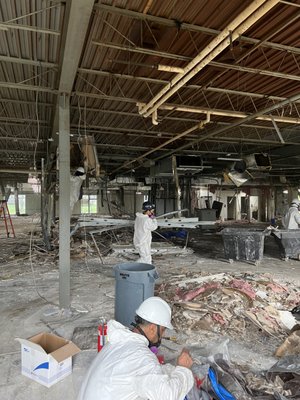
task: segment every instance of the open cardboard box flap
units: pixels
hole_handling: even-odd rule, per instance
[[[76,354],[81,351],[74,343],[70,341],[56,335],[47,332],[43,332],[32,337],[28,339],[16,338],[21,344],[25,345],[45,354],[49,355],[54,358],[58,362],[60,362],[71,356]]]
[[[61,348],[51,353],[51,356],[58,362],[60,362],[71,356],[72,356],[80,352],[80,349],[72,342],[70,342]]]
[[[47,352],[39,345],[30,341],[31,340],[20,338],[16,338],[14,339],[20,343],[20,344],[25,345],[34,349],[35,350],[39,351],[45,354],[47,354]]]

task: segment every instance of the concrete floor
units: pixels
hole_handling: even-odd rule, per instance
[[[102,265],[95,253],[82,258],[72,260],[71,277],[72,314],[68,316],[61,313],[58,307],[58,292],[59,288],[57,258],[41,254],[34,254],[32,259],[20,256],[1,259],[0,270],[1,275],[0,288],[2,296],[0,320],[2,329],[0,335],[0,398],[7,400],[61,400],[75,400],[85,371],[96,354],[97,342],[97,325],[101,316],[109,319],[114,317],[114,278],[113,267],[121,262],[129,262],[122,258],[109,255]],[[194,254],[182,256],[155,256],[153,262],[160,275],[159,282],[166,282],[174,274],[185,274],[190,271],[206,271],[210,273],[235,272],[266,273],[283,283],[290,282],[300,287],[300,261],[293,260],[282,261],[277,247],[272,237],[266,238],[264,258],[259,265],[243,262],[235,262],[231,264],[225,260],[221,235],[205,234],[193,231],[190,236],[189,245],[195,250]],[[79,354],[73,357],[73,374],[48,389],[20,374],[20,344],[15,341],[16,337],[27,338],[42,331],[53,332],[72,340],[74,329],[87,328],[85,337],[79,339],[82,350]],[[1,248],[6,249],[19,248],[24,240],[28,245],[28,239],[25,234],[17,239],[0,239]],[[187,345],[197,345],[197,336],[184,338]]]

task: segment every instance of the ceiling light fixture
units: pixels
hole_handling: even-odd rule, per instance
[[[218,157],[217,160],[228,161],[242,161],[242,160],[241,158],[225,157]]]

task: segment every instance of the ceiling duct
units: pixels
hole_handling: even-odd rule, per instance
[[[246,163],[248,169],[258,170],[263,171],[268,171],[272,169],[270,158],[268,154],[264,153],[256,153],[246,156],[244,156],[243,159]]]
[[[177,168],[178,171],[182,170],[183,171],[202,171],[203,169],[203,161],[201,157],[197,156],[176,156],[176,160]]]
[[[239,187],[247,181],[250,177],[247,173],[240,173],[236,171],[232,170],[232,171],[223,173],[224,179],[226,183],[234,183],[235,186]]]
[[[183,175],[190,174],[192,175],[201,172],[207,166],[203,166],[203,161],[201,157],[197,156],[176,156],[176,167],[178,175]],[[151,170],[151,176],[167,177],[173,177],[172,162],[172,158],[166,158],[162,160],[159,160]]]
[[[242,173],[246,171],[247,167],[246,161],[242,160],[240,160],[236,161],[233,165],[233,170],[239,173]]]
[[[225,182],[232,182],[238,187],[245,183],[250,178],[255,179],[255,176],[253,176],[253,171],[259,171],[261,172],[266,171],[270,171],[272,167],[269,155],[265,153],[253,153],[253,154],[245,156],[233,163],[229,168],[229,172],[225,171],[223,174]]]

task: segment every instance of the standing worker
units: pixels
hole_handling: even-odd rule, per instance
[[[78,167],[74,174],[75,175],[70,177],[70,210],[71,216],[75,203],[82,198],[82,194],[81,192],[82,188],[82,184],[86,177],[85,171],[83,167]]]
[[[156,230],[158,225],[154,214],[155,210],[155,205],[149,201],[145,201],[142,206],[143,213],[137,212],[134,227],[134,236],[133,241],[134,245],[140,256],[140,257],[136,262],[152,264],[151,249],[152,235],[152,231]]]
[[[183,400],[194,384],[194,379],[191,369],[193,361],[188,351],[184,349],[178,357],[176,367],[170,364],[161,365],[157,357],[149,348],[154,346],[158,347],[166,328],[173,329],[171,322],[171,308],[161,297],[150,297],[141,304],[136,311],[136,322],[133,332],[115,320],[108,321],[108,342],[98,354],[91,365],[83,382],[79,395],[78,400],[140,400],[144,399],[159,400],[165,399],[170,400]]]
[[[294,199],[291,203],[290,207],[288,211],[284,217],[282,222],[285,229],[299,229],[300,227],[300,212],[299,214],[300,208],[300,202],[298,199]]]

